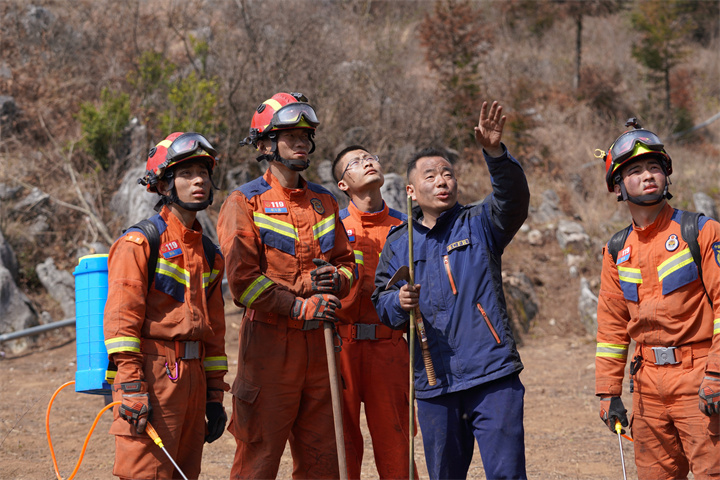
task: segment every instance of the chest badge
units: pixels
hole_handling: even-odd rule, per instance
[[[350,228],[348,229],[346,229],[347,234],[350,242],[355,242],[355,233],[354,229]]]
[[[628,246],[619,252],[616,264],[620,264],[629,260],[631,253],[632,246]]]
[[[281,200],[279,201],[263,201],[263,208],[265,214],[280,214],[288,212],[286,202]]]
[[[320,215],[321,215],[325,213],[325,209],[320,199],[316,198],[311,198],[310,202],[314,210]]]
[[[679,246],[679,242],[678,238],[676,234],[671,234],[665,243],[665,247],[667,251],[671,252],[676,250]]]
[[[177,241],[171,241],[161,245],[160,252],[165,259],[173,258],[182,254],[182,250],[180,246]]]

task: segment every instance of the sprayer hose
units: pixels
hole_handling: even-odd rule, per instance
[[[50,433],[49,422],[51,408],[55,398],[62,389],[75,383],[75,381],[71,381],[64,384],[57,389],[51,398],[49,402],[46,414],[45,423],[48,442],[56,476],[58,480],[63,480],[59,472],[57,461],[53,447]],[[102,414],[107,410],[117,405],[119,405],[123,402],[116,401],[105,406],[97,415],[86,437],[81,451],[80,456],[74,469],[67,480],[71,480],[75,476],[78,471],[84,456],[90,438]]]

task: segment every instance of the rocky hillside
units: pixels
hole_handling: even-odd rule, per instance
[[[389,176],[387,197],[402,205],[404,162],[410,153],[429,145],[444,145],[457,155],[462,203],[480,200],[491,190],[488,174],[470,134],[483,100],[500,100],[508,117],[504,141],[526,169],[532,193],[530,217],[505,254],[506,288],[519,330],[526,336],[581,334],[592,331],[593,294],[597,294],[601,247],[611,234],[629,222],[626,210],[605,189],[603,163],[594,156],[622,133],[625,120],[632,115],[663,138],[673,161],[673,205],[714,214],[720,195],[717,175],[720,161],[720,87],[719,2],[590,0],[581,2],[527,1],[487,2],[254,0],[171,2],[167,0],[113,2],[109,0],[9,0],[0,4],[0,261],[0,333],[72,316],[72,271],[83,253],[106,250],[123,228],[146,216],[153,201],[135,182],[143,171],[146,151],[171,131],[203,131],[221,152],[216,178],[221,190],[205,221],[211,230],[222,200],[232,188],[261,173],[252,151],[237,144],[246,134],[254,107],[277,91],[300,91],[308,96],[320,115],[317,146],[309,178],[328,184],[327,163],[343,145],[360,142],[380,155]]]

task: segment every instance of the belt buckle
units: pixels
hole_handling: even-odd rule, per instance
[[[376,335],[375,324],[355,324],[356,329],[356,333],[355,338],[358,340],[377,340]]]
[[[185,350],[183,355],[183,359],[200,359],[200,341],[184,341]]]
[[[677,359],[675,353],[676,347],[651,347],[653,351],[655,358],[655,365],[672,365],[680,363]]]

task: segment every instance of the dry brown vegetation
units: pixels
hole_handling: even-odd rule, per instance
[[[505,140],[511,152],[524,164],[530,180],[533,209],[546,188],[557,191],[564,213],[581,221],[596,244],[581,272],[587,277],[597,276],[599,245],[628,219],[604,188],[602,163],[592,155],[596,148],[605,149],[622,130],[626,117],[635,116],[665,139],[675,167],[673,191],[676,206],[693,208],[692,193],[705,192],[720,201],[717,176],[720,122],[673,140],[670,134],[684,126],[702,122],[720,111],[718,1],[657,3],[685,5],[678,17],[688,32],[675,47],[685,53],[670,72],[672,109],[665,109],[663,87],[647,79],[650,71],[631,54],[643,36],[630,21],[640,3],[629,1],[560,2],[515,0],[504,2],[329,0],[142,1],[74,0],[6,1],[1,3],[0,94],[13,97],[19,110],[0,130],[0,184],[25,187],[19,197],[1,202],[0,228],[20,259],[22,286],[42,310],[57,311],[35,277],[34,266],[51,255],[60,268],[73,269],[77,246],[117,236],[124,224],[107,208],[126,168],[144,163],[144,157],[130,156],[122,131],[132,116],[149,129],[146,149],[174,129],[199,129],[211,139],[222,154],[218,173],[221,200],[227,194],[226,171],[239,166],[257,173],[253,150],[237,146],[246,134],[254,107],[277,91],[301,91],[308,96],[320,115],[315,161],[332,158],[338,148],[353,141],[365,144],[382,156],[389,171],[402,172],[408,154],[427,145],[448,145],[460,155],[461,201],[474,201],[490,191],[486,170],[471,140],[472,125],[482,100],[500,100],[508,117]],[[539,288],[542,319],[556,318],[564,328],[574,329],[575,286],[568,288],[562,254],[552,241],[535,250],[519,238],[504,257],[508,270],[525,271]],[[94,137],[82,120],[83,108],[101,112],[125,95],[127,108],[126,122],[101,118],[92,124],[110,129],[104,159],[87,143]],[[12,206],[35,186],[51,196],[51,202],[18,212]],[[26,227],[42,212],[50,219],[44,232],[31,237]],[[581,68],[576,72],[576,32],[579,13],[582,19]],[[105,235],[82,209],[92,211],[108,229]],[[81,194],[72,186],[71,175],[76,175]],[[581,74],[578,89],[573,88],[576,73]]]

